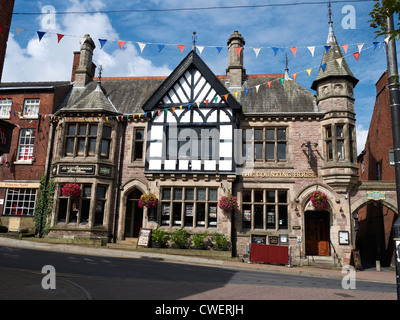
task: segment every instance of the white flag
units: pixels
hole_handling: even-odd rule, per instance
[[[255,47],[257,48],[253,48],[254,51],[256,55],[256,59],[257,58],[259,53],[261,49],[260,47]]]
[[[198,49],[200,54],[201,54],[204,48],[204,46],[197,46],[196,48]]]
[[[360,53],[362,49],[362,48],[364,45],[364,43],[360,43],[356,44],[358,45],[358,52]]]
[[[314,58],[314,56],[315,46],[311,46],[307,47],[311,53]]]
[[[143,50],[146,45],[146,43],[141,42],[137,42],[138,46],[139,45],[141,52],[143,52]]]

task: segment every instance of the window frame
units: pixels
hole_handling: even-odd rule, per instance
[[[13,104],[12,100],[10,99],[5,98],[0,100],[0,118],[3,119],[10,119],[10,116],[11,108]]]
[[[289,204],[288,197],[289,199],[289,189],[284,189],[243,188],[241,195],[242,229],[252,231],[288,230],[289,226],[289,214],[288,210]],[[279,192],[285,192],[286,196],[286,201],[284,202],[280,200]],[[261,208],[261,218],[257,213],[256,207]],[[273,213],[273,220],[269,219],[269,213]],[[285,215],[286,223],[283,223],[283,217]],[[284,206],[287,210],[282,210]],[[244,193],[247,193],[246,198],[245,197]],[[250,198],[247,197],[250,193]],[[281,219],[282,223],[280,223]]]
[[[199,187],[191,186],[179,186],[175,187],[169,186],[163,186],[161,189],[161,199],[160,226],[167,227],[201,228],[205,228],[205,229],[217,227],[218,213],[218,187],[207,187],[203,186]],[[199,191],[204,189],[204,198],[199,199]],[[201,206],[204,208],[204,216],[201,220],[200,211]],[[164,198],[164,191],[168,191],[169,199]],[[215,198],[211,200],[211,189],[215,194]],[[188,191],[193,191],[193,197],[188,197]],[[180,212],[173,212],[175,208],[179,208]],[[191,205],[191,208],[188,210]]]
[[[133,129],[132,148],[132,152],[131,161],[134,162],[144,162],[145,158],[146,135],[146,131],[145,127],[134,127]],[[141,149],[142,155],[140,158],[136,156],[136,152],[139,144],[142,144]],[[137,132],[139,131],[143,131],[143,135],[142,139],[138,139],[137,136]]]
[[[34,157],[33,155],[34,153],[35,138],[36,130],[31,128],[21,128],[19,134],[18,140],[17,155],[16,162],[19,163],[29,163],[33,161]],[[22,147],[28,148],[28,155],[26,156],[22,156],[21,151]],[[28,135],[26,134],[29,130],[30,134]],[[24,159],[22,158],[26,157],[29,159]]]
[[[23,113],[23,117],[28,118],[35,119],[33,118],[38,118],[39,114],[40,106],[40,99],[38,98],[26,98],[24,101]],[[33,107],[36,110],[32,110]]]

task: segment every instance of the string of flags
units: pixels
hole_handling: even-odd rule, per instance
[[[299,48],[306,48],[314,59],[315,55],[315,48],[324,48],[327,52],[331,46],[321,45],[315,46],[301,46],[279,47],[271,46],[249,47],[244,48],[240,47],[235,48],[239,56],[241,54],[241,50],[246,49],[252,49],[257,59],[262,49],[272,49],[274,57],[279,53],[277,52],[288,49],[292,52],[294,59]],[[120,40],[98,39],[100,46],[100,51],[105,46],[107,42],[116,42],[121,50],[122,50],[126,42],[136,43],[138,46],[141,53],[143,53],[143,51],[147,45],[153,45],[157,46],[158,52],[161,52],[165,46],[176,46],[182,54],[186,45],[182,44],[155,43],[149,42],[144,42]],[[41,41],[46,34],[56,35],[58,44],[66,36],[78,38],[81,44],[85,39],[84,37],[44,31],[36,31],[39,42]],[[204,48],[215,48],[218,54],[225,48],[229,48],[226,46],[212,46],[196,45],[196,48],[200,54],[203,52]],[[365,42],[363,43],[356,43],[341,45],[346,54],[349,46],[355,45],[359,48],[358,51],[361,52],[361,48],[364,46]],[[17,36],[27,29],[16,28]],[[382,42],[375,41],[373,42],[367,42],[373,44],[375,48]],[[4,28],[9,28],[6,26],[0,26],[0,35]],[[383,40],[388,43],[390,37],[389,36]],[[33,31],[32,29],[27,31]]]

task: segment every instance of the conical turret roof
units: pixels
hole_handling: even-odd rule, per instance
[[[326,45],[326,49],[321,62],[321,66],[318,74],[311,86],[311,89],[316,90],[318,82],[324,79],[332,77],[349,78],[353,83],[354,88],[358,82],[358,79],[354,76],[349,67],[344,57],[339,44],[336,39],[333,28],[333,23],[331,20],[329,23],[329,32],[327,41]],[[325,65],[324,69],[321,67]]]

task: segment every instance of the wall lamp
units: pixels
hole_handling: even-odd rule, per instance
[[[318,145],[318,143],[312,143],[309,141],[306,143],[304,143],[300,146],[303,147],[301,148],[306,147],[306,150],[303,151],[307,154],[308,160],[308,162],[311,162],[312,158],[312,154],[313,152],[312,147],[316,148]]]

